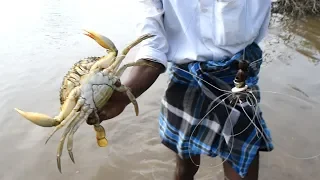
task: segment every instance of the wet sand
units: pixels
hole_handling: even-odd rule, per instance
[[[0,7],[0,19],[4,28],[0,28],[0,55],[1,59],[0,70],[0,112],[1,116],[0,121],[0,180],[54,180],[58,179],[97,180],[109,179],[116,180],[163,180],[172,179],[174,168],[174,154],[159,143],[158,126],[158,115],[161,97],[166,87],[167,74],[163,74],[153,86],[137,100],[140,106],[140,115],[135,117],[133,106],[129,105],[119,117],[103,123],[107,131],[109,146],[105,148],[97,148],[93,128],[85,124],[81,126],[75,136],[74,148],[75,164],[70,160],[67,151],[63,151],[62,164],[63,175],[59,173],[56,166],[56,149],[62,131],[57,132],[45,146],[44,141],[52,129],[38,127],[20,117],[12,108],[17,107],[27,111],[35,111],[55,115],[59,109],[58,95],[62,78],[73,63],[84,57],[101,55],[105,53],[95,42],[81,34],[81,28],[93,29],[111,38],[120,49],[133,39],[134,35],[130,29],[134,27],[134,8],[124,0],[115,2],[98,0],[88,1],[48,1],[32,0],[20,3],[21,9],[16,6],[18,0],[10,1],[5,7]],[[265,118],[272,131],[276,147],[272,153],[262,153],[260,179],[265,180],[311,180],[320,178],[320,158],[300,159],[320,154],[320,144],[318,132],[320,128],[320,114],[317,110],[319,106],[320,70],[318,63],[320,59],[320,20],[309,19],[305,22],[298,22],[293,26],[271,26],[269,34],[261,45],[266,53],[266,60],[261,70],[262,106]],[[196,179],[203,180],[222,179],[223,175],[220,159],[211,159],[204,156]],[[135,47],[126,60],[131,61],[137,51]],[[304,99],[305,103],[287,95],[295,96]],[[273,91],[284,94],[277,94],[263,91]],[[29,4],[31,8],[24,8]],[[126,78],[127,73],[122,77]]]

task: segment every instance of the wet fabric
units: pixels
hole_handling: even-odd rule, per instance
[[[273,146],[270,131],[267,127],[261,111],[253,101],[260,102],[260,96],[258,82],[258,76],[262,60],[262,52],[260,48],[257,44],[253,43],[244,50],[239,52],[230,58],[226,58],[222,61],[195,62],[181,65],[173,64],[170,71],[170,80],[168,87],[162,100],[161,110],[159,120],[160,136],[163,144],[175,152],[182,158],[188,158],[191,156],[204,154],[213,157],[218,156],[229,161],[234,169],[241,177],[245,176],[252,161],[255,157],[258,151],[273,151]],[[237,63],[242,58],[250,62],[248,77],[246,83],[253,91],[255,97],[250,100],[240,102],[235,105],[231,105],[233,81],[238,70]]]

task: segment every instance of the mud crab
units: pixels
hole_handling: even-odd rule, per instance
[[[125,92],[132,103],[133,103],[136,115],[140,114],[137,102],[134,96],[131,92],[129,88],[121,84],[120,78],[126,68],[134,66],[140,66],[145,65],[152,66],[148,62],[142,61],[128,63],[120,67],[122,61],[130,50],[144,40],[153,37],[154,35],[148,34],[141,36],[126,47],[119,56],[118,54],[118,50],[112,41],[108,38],[95,32],[85,30],[85,34],[97,42],[101,46],[107,50],[107,55],[100,57],[89,57],[75,63],[64,77],[60,91],[60,112],[57,116],[53,117],[44,114],[33,112],[26,112],[16,108],[14,109],[22,116],[38,126],[47,127],[55,127],[51,134],[50,132],[46,144],[56,131],[57,131],[68,123],[69,123],[62,135],[57,151],[57,165],[61,174],[61,157],[64,144],[66,138],[68,135],[67,147],[71,160],[75,163],[74,157],[72,152],[73,146],[73,136],[82,123],[86,121],[90,115],[97,121],[93,126],[96,133],[97,144],[101,147],[106,147],[108,143],[106,136],[105,129],[100,124],[100,120],[97,113],[107,102],[114,91]]]

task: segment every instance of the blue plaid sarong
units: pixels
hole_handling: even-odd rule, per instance
[[[236,62],[243,58],[250,62],[249,75],[246,82],[249,87],[258,92],[255,94],[258,102],[260,102],[260,96],[258,84],[258,76],[262,60],[262,52],[260,48],[257,44],[253,43],[244,50],[236,53],[233,57],[220,61],[194,62],[182,65],[173,64],[171,68],[171,73],[169,85],[162,100],[161,110],[159,118],[160,132],[160,136],[164,145],[175,152],[182,158],[190,158],[190,156],[204,154],[213,157],[219,156],[231,163],[233,168],[241,177],[245,176],[252,161],[256,156],[258,151],[273,151],[273,146],[270,132],[262,116],[260,109],[254,109],[252,105],[248,103],[239,103],[235,106],[228,105],[223,103],[218,104],[224,96],[231,95],[231,88],[234,87],[233,82],[238,69]],[[222,95],[227,92],[230,92],[226,95]],[[221,96],[218,101],[217,96]],[[228,98],[226,100],[222,102],[228,102]],[[210,111],[214,107],[214,111]],[[250,122],[249,116],[252,120]]]

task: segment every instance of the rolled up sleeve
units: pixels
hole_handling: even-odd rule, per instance
[[[138,16],[137,20],[136,29],[137,36],[141,36],[145,34],[152,34],[156,36],[148,39],[141,42],[139,51],[137,53],[135,60],[136,61],[140,59],[149,59],[156,62],[163,64],[167,69],[167,59],[168,45],[165,33],[163,22],[163,17],[164,13],[162,1],[160,0],[137,0],[137,10]]]
[[[267,8],[267,13],[261,27],[258,35],[256,39],[255,40],[255,41],[258,45],[266,36],[268,32],[270,20],[271,18],[271,1],[267,0],[269,1],[266,1],[266,5],[268,5],[264,7]]]

